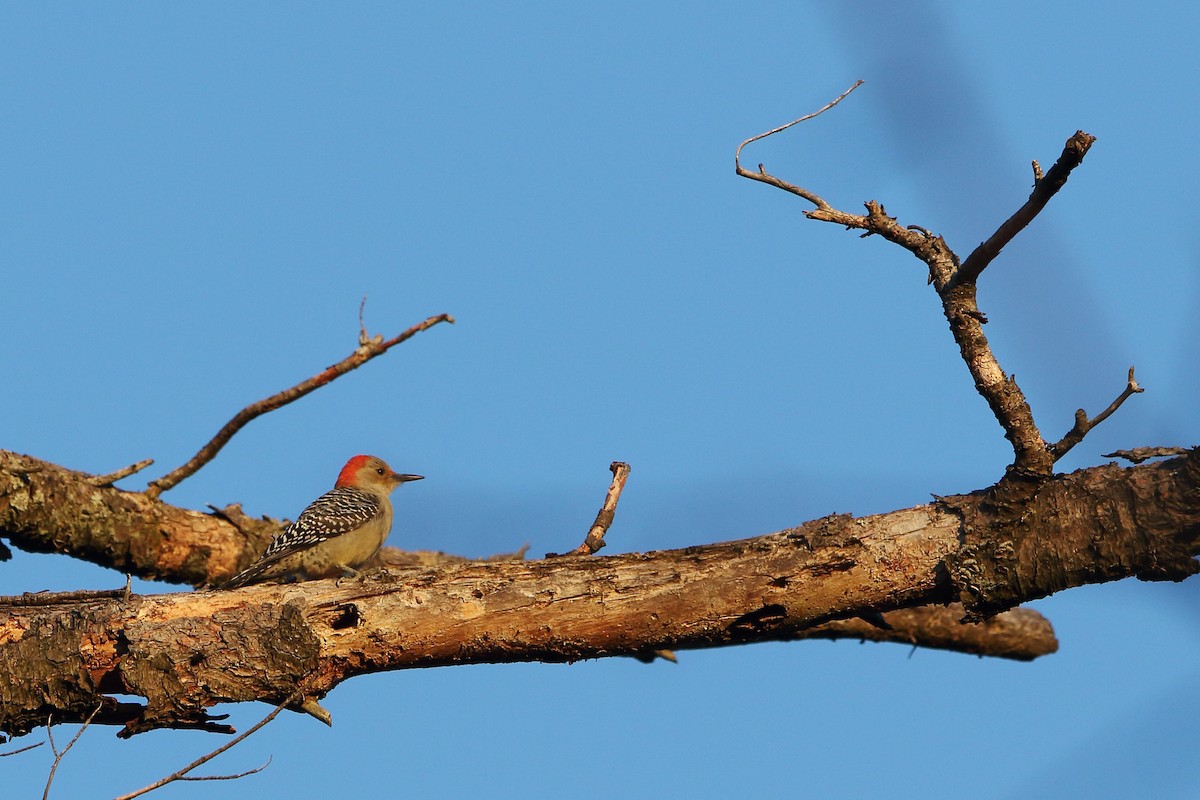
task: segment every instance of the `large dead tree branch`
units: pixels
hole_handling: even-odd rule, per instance
[[[63,721],[84,716],[105,702],[94,722],[123,725],[125,735],[162,726],[224,730],[208,713],[216,703],[252,700],[278,703],[299,690],[313,702],[348,677],[384,670],[443,665],[521,661],[553,662],[794,638],[815,626],[859,615],[962,601],[968,614],[987,614],[1067,587],[1135,575],[1145,579],[1180,579],[1196,572],[1200,541],[1200,452],[1140,467],[1103,466],[1041,481],[1010,481],[976,494],[944,498],[930,505],[869,517],[832,516],[767,536],[672,551],[525,562],[464,563],[432,568],[376,571],[362,583],[331,581],[119,599],[100,598],[58,606],[12,607],[0,619],[0,728],[16,735],[44,723],[49,707]],[[110,694],[140,695],[146,705],[108,700]]]

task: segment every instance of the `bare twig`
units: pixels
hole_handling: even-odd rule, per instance
[[[740,163],[740,153],[746,145],[785,130],[795,125],[813,118],[834,107],[862,84],[863,80],[858,80],[848,89],[832,101],[816,111],[770,130],[751,137],[742,142],[735,151],[735,171],[740,176],[766,183],[802,197],[825,211],[832,211],[832,207],[822,198],[810,191],[769,175],[763,168],[762,164],[758,164],[758,171],[754,172],[743,168]]]
[[[273,757],[269,756],[267,761],[258,767],[254,768],[238,773],[227,775],[195,776],[184,776],[177,779],[181,781],[211,781],[234,780],[263,771],[272,762]]]
[[[153,498],[172,488],[211,461],[223,446],[246,424],[260,415],[270,412],[300,398],[364,364],[373,358],[386,352],[392,347],[441,322],[454,323],[454,318],[448,314],[440,314],[428,318],[389,340],[384,340],[382,336],[368,337],[365,330],[360,331],[360,343],[357,349],[341,361],[327,368],[317,375],[294,386],[250,405],[240,411],[194,456],[185,464],[151,483],[145,493]]]
[[[377,557],[378,562],[386,566],[397,567],[445,566],[451,564],[460,564],[473,561],[494,562],[523,561],[530,546],[527,542],[515,551],[506,553],[499,553],[476,559],[446,553],[439,551],[413,551],[390,547],[383,547]]]
[[[47,720],[47,735],[51,748],[56,756],[49,772],[42,798],[47,800],[56,771],[62,760],[75,744],[96,715],[101,709],[104,704],[99,704],[84,721],[74,736],[61,752],[57,748],[53,739],[52,730],[52,719]]]
[[[1034,162],[1035,186],[1026,203],[1004,222],[988,240],[982,243],[967,257],[954,277],[949,288],[959,284],[973,283],[1007,243],[1013,239],[1045,206],[1066,182],[1072,170],[1080,164],[1097,137],[1078,130],[1073,136],[1068,139],[1058,160],[1044,176],[1040,176],[1040,165]]]
[[[235,746],[272,721],[297,698],[298,693],[290,696],[259,722],[224,745],[199,758],[177,771],[147,786],[125,795],[120,796],[115,800],[129,800],[138,797],[172,782],[185,779],[187,773]],[[257,772],[266,767],[265,763],[262,767],[233,776],[214,778],[212,779],[232,779]]]
[[[0,753],[0,758],[19,754],[36,748],[42,746],[46,742],[39,742],[11,751]]]
[[[1128,370],[1127,384],[1124,390],[1105,410],[1095,417],[1090,419],[1084,409],[1077,409],[1075,416],[1075,423],[1072,429],[1058,442],[1051,446],[1050,450],[1056,461],[1060,459],[1083,439],[1090,430],[1108,418],[1133,394],[1143,392],[1144,388],[1137,384],[1134,375],[1134,369],[1132,365]]]
[[[1152,458],[1169,457],[1184,455],[1188,453],[1190,448],[1180,447],[1140,447],[1127,450],[1118,450],[1111,453],[1101,454],[1106,458],[1122,458],[1137,464]]]
[[[154,463],[154,459],[145,459],[108,474],[102,475],[94,476],[88,480],[93,485],[99,487],[106,487],[111,486],[116,482],[132,475],[146,468]]]
[[[610,469],[614,475],[601,508],[583,543],[567,554],[547,553],[548,558],[564,555],[593,555],[605,546],[604,536],[614,520],[616,507],[630,472],[630,466],[623,462],[611,462]]]

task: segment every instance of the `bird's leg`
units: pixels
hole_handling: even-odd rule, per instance
[[[363,573],[356,569],[347,565],[337,565],[343,574],[335,580],[335,587],[340,588],[342,581],[347,578],[353,578],[359,581],[363,580]]]

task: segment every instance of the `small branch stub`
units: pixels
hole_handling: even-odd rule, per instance
[[[547,553],[548,558],[558,557],[564,555],[593,555],[605,546],[604,536],[614,520],[617,505],[631,469],[626,462],[612,462],[610,469],[614,475],[602,506],[584,541],[577,548],[565,554]]]
[[[100,488],[112,486],[116,482],[132,475],[148,467],[154,463],[154,459],[145,459],[108,474],[93,476],[89,482],[93,485]]]
[[[1084,409],[1078,409],[1075,416],[1075,423],[1072,429],[1058,442],[1050,447],[1055,461],[1060,459],[1083,439],[1089,431],[1108,418],[1133,394],[1144,392],[1144,388],[1139,385],[1135,379],[1134,369],[1132,365],[1128,370],[1127,385],[1120,395],[1102,412],[1094,418],[1089,419]]]

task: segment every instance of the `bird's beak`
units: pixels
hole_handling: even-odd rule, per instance
[[[393,474],[393,480],[399,483],[422,480],[425,476],[412,474]]]

